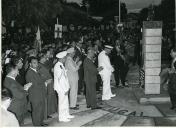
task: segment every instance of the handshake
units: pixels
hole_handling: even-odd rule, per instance
[[[24,90],[27,91],[28,91],[28,90],[32,85],[32,83],[28,83],[24,85]]]

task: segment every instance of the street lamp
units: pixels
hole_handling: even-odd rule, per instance
[[[88,11],[90,6],[89,3],[86,3],[85,5],[87,13],[87,19],[89,14],[88,13]]]

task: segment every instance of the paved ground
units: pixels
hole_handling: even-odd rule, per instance
[[[127,78],[131,82],[129,88],[122,88],[118,89],[113,86],[113,83],[112,86],[113,93],[116,93],[117,96],[108,101],[105,102],[100,100],[101,98],[101,93],[97,95],[99,105],[102,106],[102,109],[95,110],[91,110],[86,108],[86,104],[85,97],[83,96],[79,96],[78,99],[78,103],[80,106],[80,110],[74,111],[70,111],[75,117],[71,122],[65,123],[58,122],[57,112],[51,116],[54,118],[45,121],[49,124],[49,126],[82,126],[176,126],[176,112],[172,110],[169,109],[170,105],[170,103],[158,104],[151,104],[147,105],[139,104],[135,94],[135,90],[139,88],[138,85],[138,78],[137,67],[135,66],[136,67],[131,67]],[[25,126],[32,126],[32,122],[29,114],[28,116],[25,120]]]

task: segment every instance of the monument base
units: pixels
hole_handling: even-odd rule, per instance
[[[168,103],[170,102],[170,98],[168,93],[165,91],[164,91],[159,94],[146,94],[144,93],[144,89],[140,88],[136,88],[138,89],[135,89],[134,93],[137,99],[140,104],[159,104]]]

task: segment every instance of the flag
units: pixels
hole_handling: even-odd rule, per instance
[[[41,47],[42,43],[41,41],[40,30],[39,25],[37,30],[36,37],[36,42],[37,40],[36,44],[37,42],[36,46],[37,52],[38,50],[41,51]]]
[[[62,38],[62,25],[56,24],[55,25],[55,29],[54,38],[59,38],[57,37]]]

